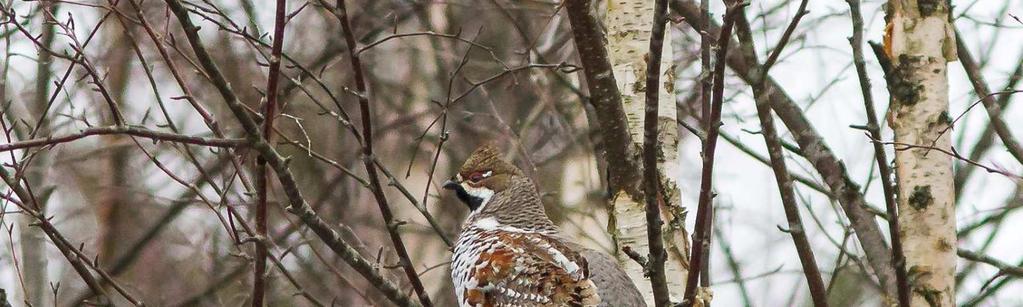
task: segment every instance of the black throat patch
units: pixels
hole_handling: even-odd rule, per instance
[[[484,199],[479,197],[474,196],[468,193],[461,185],[453,188],[454,189],[459,200],[460,200],[469,207],[470,210],[473,211],[477,210],[483,203]]]

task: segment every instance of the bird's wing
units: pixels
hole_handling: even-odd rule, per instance
[[[646,306],[645,300],[639,290],[625,272],[618,264],[617,260],[611,256],[603,252],[575,245],[571,247],[587,260],[589,271],[591,281],[596,285],[599,295],[602,299],[599,307],[637,307]]]
[[[557,239],[543,234],[524,232],[493,231],[483,236],[491,238],[491,243],[481,254],[472,268],[476,286],[466,289],[465,300],[472,306],[596,306],[600,301],[596,288],[590,279],[586,259]]]

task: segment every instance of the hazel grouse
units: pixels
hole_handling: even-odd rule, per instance
[[[484,145],[474,151],[453,178],[444,184],[445,189],[454,190],[458,198],[468,206],[471,211],[463,224],[452,258],[452,278],[460,306],[643,306],[644,302],[637,288],[609,255],[582,247],[560,236],[559,230],[547,216],[534,183],[512,164],[501,160],[499,151],[494,146]]]

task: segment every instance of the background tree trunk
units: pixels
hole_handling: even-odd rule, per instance
[[[105,181],[97,196],[100,214],[99,221],[102,232],[99,252],[100,262],[111,263],[117,257],[119,250],[124,242],[131,242],[135,235],[131,230],[135,227],[138,216],[139,209],[133,188],[141,176],[133,165],[138,154],[126,138],[107,137],[103,139],[109,147],[114,149],[109,152],[104,167],[108,171],[101,180]],[[103,30],[114,39],[110,43],[110,51],[103,55],[105,62],[122,63],[104,72],[106,86],[113,98],[119,105],[122,111],[132,107],[124,101],[131,81],[133,54],[126,31],[131,31],[116,23],[110,23]],[[105,105],[97,97],[96,105]],[[126,124],[132,123],[133,119],[125,118]],[[127,8],[127,1],[119,5]],[[115,124],[111,118],[109,124]]]
[[[46,236],[38,227],[29,226],[36,222],[31,216],[24,215],[19,229],[22,242],[21,258],[24,259],[24,276],[25,280],[24,299],[33,306],[44,306],[47,302],[49,291],[47,276]],[[50,94],[50,87],[52,75],[51,70],[53,58],[49,52],[40,48],[38,52],[38,59],[36,67],[35,93],[33,93],[33,100],[27,114],[38,127],[37,131],[22,131],[28,129],[17,129],[24,137],[33,132],[37,135],[50,135],[49,122],[40,117],[47,111]],[[47,183],[47,173],[52,164],[51,156],[39,154],[27,168],[27,177],[32,187],[44,191],[52,191],[53,187],[52,183]],[[43,29],[40,35],[40,42],[49,49],[53,46],[56,27],[53,22],[59,3],[39,2],[48,13],[42,14],[43,24]],[[50,193],[46,192],[38,201],[39,211],[45,214]],[[43,119],[42,123],[35,122]]]
[[[894,65],[889,86],[892,94],[889,119],[897,143],[895,162],[899,196],[898,203],[901,223],[899,231],[903,241],[912,296],[911,306],[954,306],[955,300],[956,237],[952,165],[953,157],[935,150],[951,151],[951,135],[946,131],[951,122],[949,113],[947,62],[956,60],[956,47],[947,2],[922,0],[893,0],[888,3],[888,35],[886,39],[886,50]]]

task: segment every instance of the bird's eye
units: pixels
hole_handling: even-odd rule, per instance
[[[484,172],[475,172],[470,175],[468,179],[473,182],[479,182],[488,177],[492,174],[492,171],[486,171]]]

